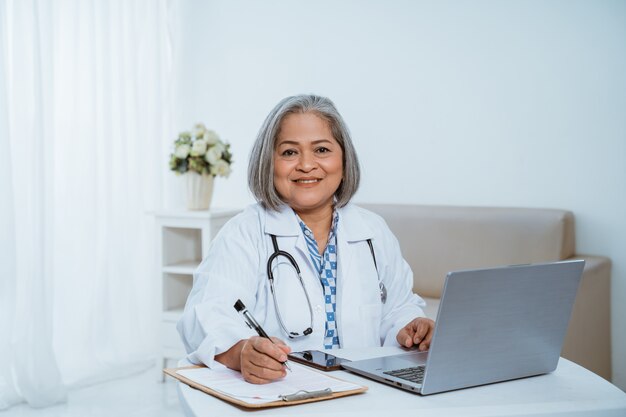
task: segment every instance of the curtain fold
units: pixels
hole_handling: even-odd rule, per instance
[[[68,387],[84,385],[132,373],[152,365],[156,346],[157,306],[154,267],[154,227],[149,212],[160,207],[162,173],[166,163],[161,152],[170,135],[171,67],[168,2],[164,0],[118,0],[85,2],[81,0],[0,0],[0,260],[3,268],[0,285],[0,356],[9,360],[0,361],[0,410],[22,400],[39,407],[65,400]]]
[[[7,65],[8,46],[7,11],[5,7],[0,7],[0,197],[0,264],[2,268],[0,275],[0,330],[5,337],[0,337],[0,357],[6,358],[0,362],[0,410],[3,410],[20,401],[20,397],[12,377],[11,361],[6,359],[12,356],[11,340],[12,328],[15,316],[16,270],[15,236],[13,204],[13,191],[9,136]]]
[[[13,222],[5,238],[14,249],[8,253],[12,259],[7,259],[10,274],[3,277],[7,291],[3,293],[2,304],[7,306],[7,316],[11,321],[3,324],[3,334],[7,335],[3,349],[8,360],[3,373],[3,385],[8,387],[9,398],[2,398],[2,407],[6,408],[22,398],[36,408],[65,400],[66,392],[52,347],[52,310],[50,262],[50,234],[52,230],[51,215],[46,209],[51,192],[45,187],[51,183],[51,160],[44,155],[50,153],[53,145],[49,128],[50,120],[50,91],[47,74],[51,71],[46,34],[50,27],[46,5],[39,2],[15,2],[3,10],[3,81],[6,123],[3,153],[10,158],[6,165],[8,179],[3,185],[7,205],[5,221]]]

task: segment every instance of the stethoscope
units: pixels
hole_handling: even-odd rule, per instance
[[[280,326],[290,339],[298,338],[310,335],[313,331],[313,310],[309,295],[302,278],[300,269],[294,257],[289,253],[278,248],[276,235],[270,235],[273,245],[274,251],[269,257],[267,263],[267,273],[274,304]],[[281,256],[285,257],[289,262],[296,272],[307,301],[310,318],[310,324],[302,333],[289,331],[283,321],[278,304],[274,286],[274,278],[272,270],[272,262]],[[379,276],[373,245],[370,239],[366,239],[370,249],[378,277],[381,302],[386,304],[387,296],[387,291]]]

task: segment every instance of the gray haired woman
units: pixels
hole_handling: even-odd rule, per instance
[[[251,153],[248,174],[249,187],[257,201],[225,225],[212,244],[208,254],[194,275],[194,285],[178,327],[191,362],[212,367],[216,361],[241,372],[246,380],[253,383],[266,383],[283,377],[288,353],[293,351],[396,345],[428,350],[435,323],[423,315],[424,300],[412,293],[413,273],[402,257],[397,240],[380,217],[349,202],[359,187],[360,170],[357,156],[348,128],[333,103],[327,98],[314,95],[299,95],[283,99],[269,114],[262,125]],[[240,298],[272,339],[262,338],[247,326],[232,307]]]

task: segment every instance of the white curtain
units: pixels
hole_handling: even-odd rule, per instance
[[[0,0],[0,262],[2,266],[0,288],[0,410],[22,400],[39,407],[65,400],[67,387],[95,382],[135,372],[153,364],[157,318],[156,286],[160,281],[154,276],[154,243],[153,222],[148,212],[161,206],[161,187],[166,160],[162,152],[170,137],[171,77],[170,20],[167,0]]]

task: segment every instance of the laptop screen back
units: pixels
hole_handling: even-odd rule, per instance
[[[540,374],[550,372],[556,368],[582,273],[584,261],[570,261],[547,264],[518,266],[468,271],[452,272],[448,274],[437,318],[437,324],[428,359],[421,394],[427,394]]]

